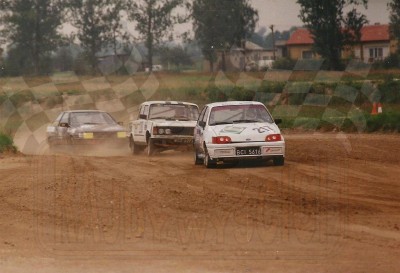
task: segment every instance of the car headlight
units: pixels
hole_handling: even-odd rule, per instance
[[[170,135],[171,133],[171,129],[165,129],[165,134]]]
[[[161,128],[159,130],[158,128],[158,132],[160,135],[164,134],[165,130]]]
[[[93,139],[94,137],[93,133],[86,132],[84,133],[79,133],[78,136],[79,138],[88,139]]]
[[[127,137],[127,133],[125,132],[117,132],[117,137],[120,138],[126,138]]]

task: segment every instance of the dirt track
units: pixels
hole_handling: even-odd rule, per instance
[[[191,153],[167,152],[151,158],[141,155],[134,157],[124,153],[114,157],[78,155],[6,156],[0,159],[0,272],[249,272],[398,272],[400,265],[400,137],[395,135],[287,134],[287,159],[285,167],[249,163],[209,170],[201,166],[194,166]]]

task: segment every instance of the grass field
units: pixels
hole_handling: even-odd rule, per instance
[[[42,120],[40,114],[33,118],[31,113],[39,113],[38,108],[48,111],[55,109],[63,109],[67,101],[75,100],[74,109],[89,108],[93,109],[98,108],[110,102],[120,101],[125,109],[133,109],[144,100],[182,100],[197,103],[200,107],[209,102],[225,100],[258,100],[266,104],[275,117],[284,119],[283,127],[292,128],[360,131],[390,130],[399,131],[400,95],[400,82],[396,78],[400,73],[394,70],[386,71],[359,71],[341,72],[313,71],[275,71],[248,73],[227,73],[219,72],[214,74],[200,73],[174,73],[138,74],[131,76],[91,76],[79,77],[70,73],[62,73],[47,77],[0,78],[0,128],[12,135],[24,121],[24,117],[29,116],[32,128],[40,127]],[[384,114],[379,119],[371,116],[372,102],[381,100],[384,104]],[[120,117],[121,113],[115,113],[119,119],[127,121],[126,117]],[[363,123],[354,125],[357,121]]]

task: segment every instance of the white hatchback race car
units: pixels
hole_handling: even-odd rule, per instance
[[[208,168],[216,166],[217,163],[234,162],[250,159],[257,160],[268,160],[272,159],[275,166],[280,166],[284,165],[285,153],[285,142],[277,125],[282,120],[274,120],[263,103],[248,101],[230,101],[228,102],[212,103],[204,106],[201,112],[195,128],[194,136],[195,164],[203,164]]]

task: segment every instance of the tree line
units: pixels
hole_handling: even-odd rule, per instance
[[[47,72],[54,51],[78,40],[83,52],[83,58],[90,66],[93,73],[98,72],[98,53],[105,48],[110,48],[117,56],[117,48],[122,44],[128,45],[135,41],[141,41],[146,49],[146,65],[152,69],[154,51],[163,42],[173,39],[174,25],[190,21],[193,25],[193,35],[184,35],[192,38],[200,46],[203,57],[210,62],[210,68],[216,60],[219,51],[224,63],[225,53],[235,46],[242,47],[246,41],[252,38],[259,19],[258,12],[251,4],[251,0],[0,0],[0,9],[1,43],[7,46],[7,58],[12,60],[18,73],[23,74],[39,75]],[[358,11],[359,6],[368,7],[368,0],[296,0],[300,7],[299,17],[310,31],[314,40],[314,51],[324,59],[327,68],[337,70],[343,69],[339,54],[345,47],[360,43],[362,26],[368,23],[366,16]],[[391,32],[394,37],[400,38],[400,0],[390,0],[388,7],[390,11]],[[67,23],[76,29],[69,37],[63,34],[62,27]],[[136,33],[135,38],[123,24],[132,21]],[[163,50],[171,56],[180,52]],[[69,57],[64,54],[65,62]]]

